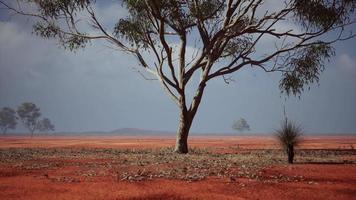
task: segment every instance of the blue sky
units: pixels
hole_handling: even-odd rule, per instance
[[[134,70],[138,65],[133,57],[108,48],[102,42],[94,42],[85,49],[74,53],[58,48],[56,41],[41,39],[31,33],[31,20],[16,16],[4,12],[0,16],[0,107],[7,106],[16,107],[23,102],[28,101],[36,103],[41,109],[43,115],[50,118],[56,126],[56,131],[91,131],[100,130],[107,131],[120,128],[129,127],[156,130],[165,130],[174,131],[178,125],[178,108],[164,92],[158,82],[145,80]],[[277,128],[283,116],[283,106],[285,105],[289,117],[302,125],[307,133],[356,133],[356,38],[335,45],[336,54],[326,66],[325,72],[321,75],[320,86],[313,85],[310,90],[303,93],[300,99],[281,95],[278,86],[280,77],[279,73],[267,74],[260,70],[247,67],[232,75],[235,81],[228,85],[221,79],[216,79],[208,83],[204,98],[193,125],[192,132],[212,133],[221,133],[234,132],[231,128],[233,121],[243,117],[250,124],[252,133],[268,133]],[[102,19],[108,25],[113,24],[115,18],[125,15],[119,4],[113,5],[109,3],[99,7],[97,12],[102,13]]]

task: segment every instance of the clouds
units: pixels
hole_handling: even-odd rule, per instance
[[[8,47],[17,48],[23,44],[23,43],[26,39],[26,34],[21,33],[20,29],[19,28],[16,24],[8,22],[1,22],[0,20],[0,28],[1,26],[0,33],[1,33],[0,42],[3,46],[4,44],[6,49],[10,48]]]
[[[356,73],[356,59],[352,59],[349,54],[343,54],[338,57],[339,66],[341,69],[347,71],[345,72],[349,72]]]
[[[114,3],[104,4],[95,4],[95,8],[94,9],[100,21],[104,23],[105,25],[109,26],[113,26],[118,20],[127,16],[128,14],[127,10],[122,7],[120,1],[115,1]]]
[[[166,105],[172,106],[171,110],[175,109],[161,91],[158,84],[145,81],[131,69],[137,65],[136,60],[125,54],[106,48],[103,42],[94,42],[84,50],[80,50],[76,53],[69,52],[59,49],[55,40],[44,40],[30,33],[29,29],[21,29],[20,22],[0,22],[0,106],[11,106],[15,107],[23,101],[32,101],[39,105],[44,114],[48,115],[56,124],[59,131],[64,130],[109,130],[121,127],[138,127],[155,128],[151,125],[156,119],[151,119],[139,122],[141,117],[143,120],[146,116],[139,113],[144,112],[148,114],[153,113],[155,108],[146,106],[152,104],[166,102]],[[175,111],[162,115],[166,117],[170,115],[171,118],[175,118]],[[141,98],[145,98],[146,105],[142,103]]]

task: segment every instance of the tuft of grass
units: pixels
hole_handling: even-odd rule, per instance
[[[282,123],[280,128],[276,130],[275,135],[277,139],[285,151],[287,155],[288,159],[288,163],[293,164],[294,156],[294,149],[301,141],[301,136],[303,135],[303,131],[301,127],[294,122],[290,121],[286,118]]]

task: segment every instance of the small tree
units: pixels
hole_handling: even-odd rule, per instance
[[[294,123],[295,122],[290,121],[286,118],[282,123],[280,128],[276,130],[275,135],[278,140],[280,144],[283,148],[288,157],[288,163],[293,164],[294,156],[294,149],[301,141],[302,132],[302,128]]]
[[[247,130],[248,132],[250,129],[250,127],[246,120],[243,118],[241,118],[237,121],[235,121],[232,127],[235,130],[242,132]]]
[[[54,125],[51,122],[48,118],[45,118],[43,119],[38,122],[38,127],[36,128],[40,131],[54,131],[55,129]]]
[[[7,107],[3,107],[1,111],[0,112],[0,127],[3,134],[6,134],[7,130],[10,129],[15,129],[17,124],[17,120],[16,113],[12,108]]]

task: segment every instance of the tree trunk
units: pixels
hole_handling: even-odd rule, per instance
[[[293,164],[294,158],[294,146],[290,145],[292,146],[288,146],[287,150],[288,162],[289,164]]]
[[[206,84],[202,81],[199,86],[193,99],[191,105],[189,109],[187,109],[185,99],[185,94],[183,90],[179,103],[180,114],[179,125],[177,132],[176,141],[174,152],[184,154],[188,153],[188,138],[190,129],[194,118],[196,114],[200,104],[204,91]]]
[[[188,153],[188,138],[189,132],[193,119],[193,118],[189,116],[189,112],[183,109],[180,114],[179,125],[177,132],[176,141],[174,152],[182,154]]]

